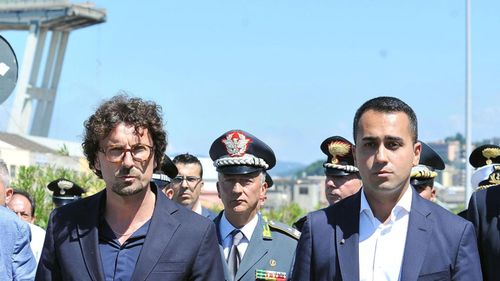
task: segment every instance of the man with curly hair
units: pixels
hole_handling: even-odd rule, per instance
[[[97,110],[84,124],[85,128],[83,144],[83,149],[91,168],[97,176],[104,180],[106,186],[104,190],[94,195],[55,209],[49,219],[46,238],[36,277],[37,280],[223,280],[222,262],[214,258],[219,252],[214,224],[208,220],[172,202],[151,182],[153,170],[160,165],[167,145],[160,106],[152,102],[123,95],[118,95],[101,104]]]

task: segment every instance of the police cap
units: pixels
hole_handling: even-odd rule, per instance
[[[325,169],[325,174],[335,176],[346,176],[354,173],[358,175],[358,168],[354,166],[353,148],[353,144],[345,138],[338,136],[333,136],[326,139],[321,143],[320,147],[323,153],[327,155],[327,161],[322,165]]]
[[[259,171],[265,171],[271,169],[276,164],[276,160],[274,152],[269,146],[259,139],[251,134],[242,130],[232,130],[223,134],[212,143],[209,153],[211,158],[214,162],[217,171],[226,174],[247,174]]]

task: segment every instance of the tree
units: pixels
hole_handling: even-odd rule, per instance
[[[271,209],[267,211],[263,211],[262,214],[270,220],[281,222],[286,224],[291,225],[306,214],[308,212],[303,209],[296,203],[289,203],[276,209]]]
[[[62,178],[75,182],[87,191],[84,195],[89,196],[104,188],[104,182],[92,173],[82,173],[67,169],[50,166],[21,166],[16,177],[11,184],[14,188],[26,191],[32,196],[36,206],[35,212],[36,220],[36,224],[43,228],[46,228],[50,212],[54,209],[50,192],[46,187],[49,182]]]

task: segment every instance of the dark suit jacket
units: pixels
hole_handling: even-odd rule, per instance
[[[156,194],[156,202],[154,211],[146,238],[131,280],[223,280],[223,270],[221,260],[213,258],[219,254],[217,238],[214,224],[210,221],[185,208],[174,203],[152,185],[152,189]],[[37,271],[36,280],[104,280],[101,258],[98,243],[98,235],[99,211],[101,200],[105,200],[105,192],[103,191],[94,195],[55,209],[51,214],[48,225],[45,242]]]
[[[500,225],[499,221],[500,213],[500,185],[486,189],[474,192],[469,202],[468,212],[467,212],[469,220],[473,223],[476,229],[478,246],[480,255],[484,280],[500,280]]]
[[[451,213],[437,205],[420,197],[417,192],[413,192],[412,203],[408,224],[406,242],[400,276],[402,281],[423,280],[482,280],[481,271],[473,227],[471,223]],[[302,234],[298,245],[293,275],[293,280],[302,281],[329,281],[334,280],[355,281],[359,280],[359,224],[361,191],[327,208],[309,214],[302,230]]]
[[[202,207],[202,211],[201,215],[207,218],[212,221],[217,217],[217,215],[209,209],[208,209],[204,207]]]

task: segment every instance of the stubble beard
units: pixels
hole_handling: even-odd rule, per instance
[[[135,183],[127,185],[128,184],[120,183],[114,183],[112,186],[112,191],[118,195],[123,196],[130,196],[135,195],[141,192],[146,188],[139,183]]]

